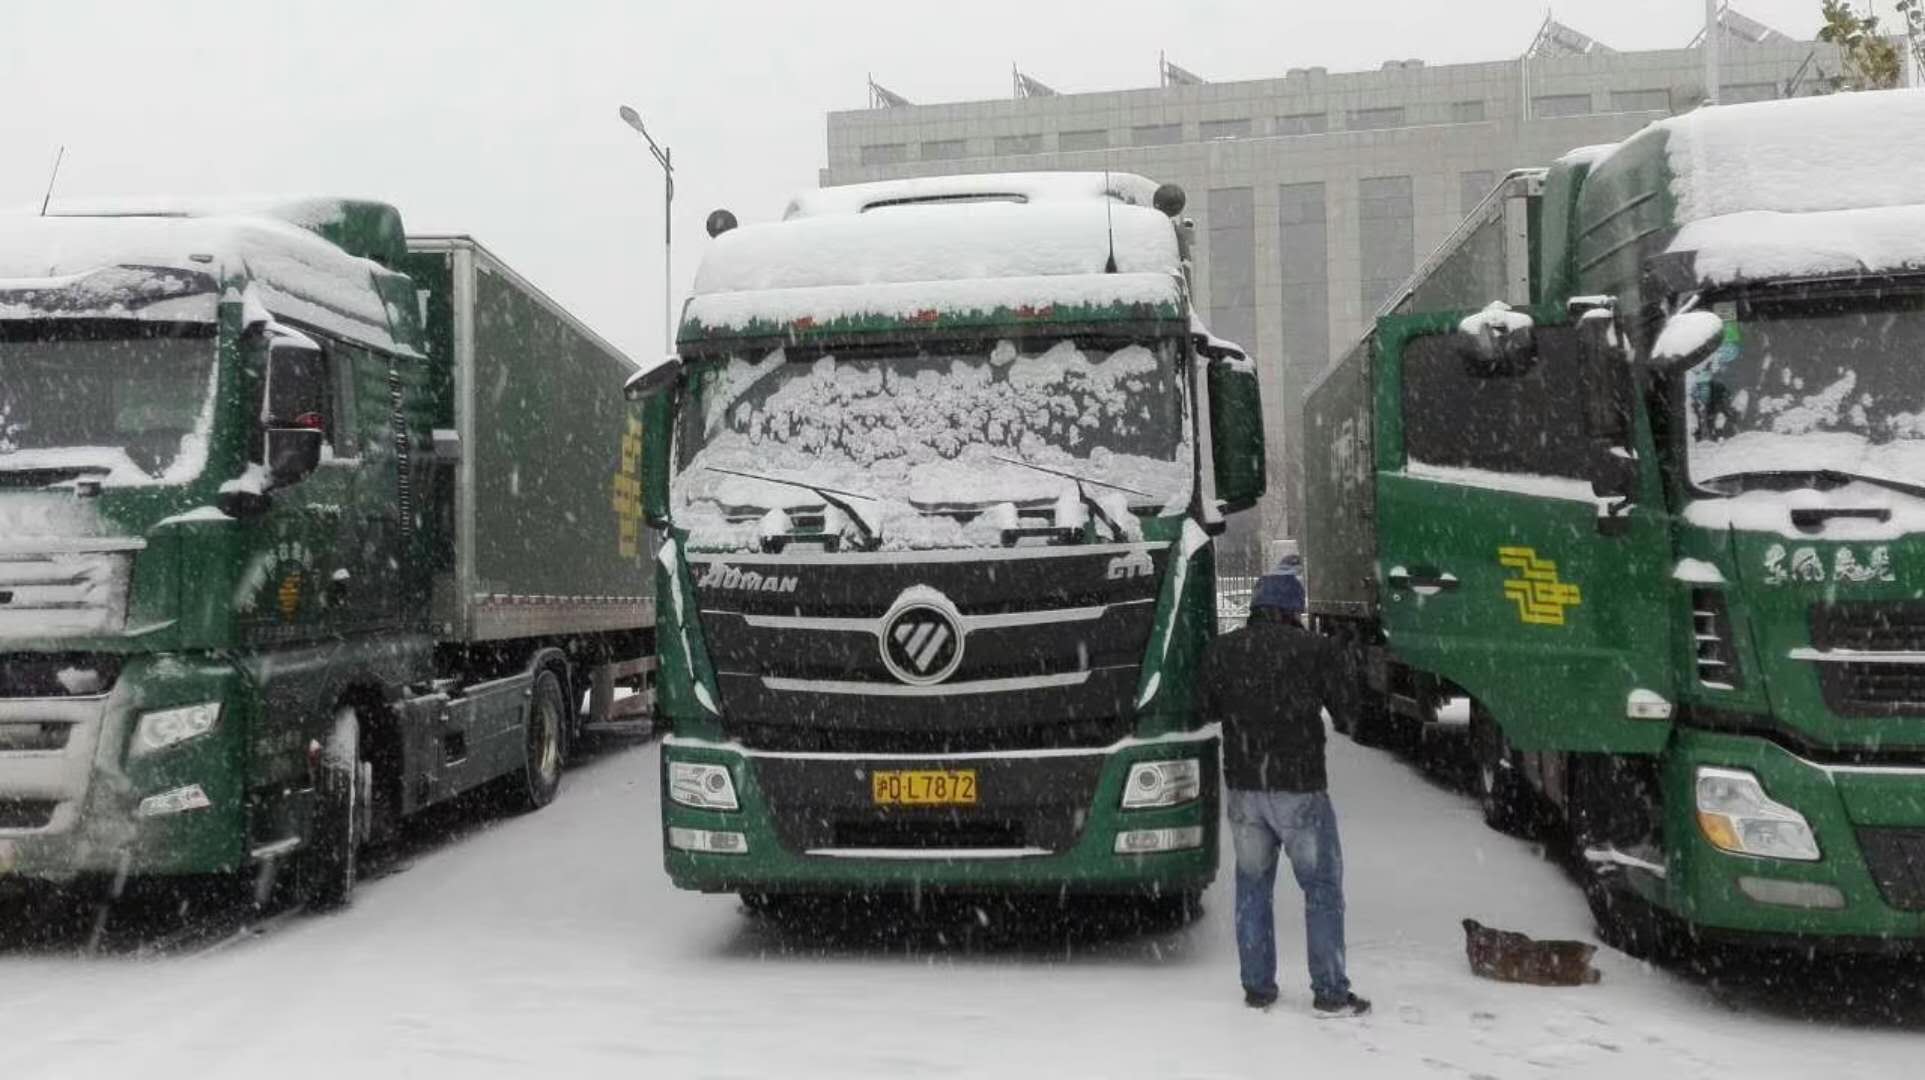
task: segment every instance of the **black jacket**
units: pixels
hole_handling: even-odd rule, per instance
[[[1336,717],[1347,707],[1350,688],[1344,655],[1326,639],[1290,623],[1254,621],[1247,626],[1216,638],[1206,651],[1197,690],[1197,709],[1204,719],[1221,723],[1226,787],[1245,790],[1314,792],[1326,790],[1324,708]]]

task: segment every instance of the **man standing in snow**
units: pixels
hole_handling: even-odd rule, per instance
[[[1335,714],[1346,705],[1345,664],[1334,646],[1301,626],[1306,593],[1289,558],[1275,572],[1258,579],[1247,626],[1215,639],[1206,654],[1198,689],[1198,707],[1205,720],[1221,723],[1227,808],[1236,859],[1235,929],[1246,1005],[1265,1009],[1278,998],[1273,900],[1280,851],[1287,857],[1304,896],[1308,963],[1315,1012],[1325,1015],[1362,1015],[1371,1003],[1351,992],[1345,969],[1342,857],[1334,809],[1326,790],[1324,708]]]

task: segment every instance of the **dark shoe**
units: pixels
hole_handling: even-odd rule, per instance
[[[1348,992],[1340,997],[1324,998],[1316,998],[1313,1002],[1313,1012],[1321,1017],[1350,1017],[1361,1016],[1370,1012],[1371,1004],[1368,1000]]]
[[[1266,1009],[1275,1003],[1278,999],[1278,993],[1274,991],[1268,992],[1262,992],[1246,989],[1244,1001],[1246,1006],[1257,1009]]]

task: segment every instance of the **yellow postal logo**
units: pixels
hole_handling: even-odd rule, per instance
[[[1565,609],[1581,604],[1581,590],[1577,585],[1559,580],[1556,562],[1540,559],[1532,547],[1500,547],[1497,561],[1515,574],[1503,583],[1504,595],[1517,606],[1520,620],[1525,624],[1560,626],[1565,624]]]

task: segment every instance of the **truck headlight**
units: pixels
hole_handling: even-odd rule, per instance
[[[1786,860],[1817,861],[1822,856],[1807,818],[1795,810],[1769,798],[1755,774],[1743,770],[1701,767],[1696,772],[1695,794],[1698,824],[1706,839],[1715,847],[1733,853]]]
[[[222,708],[217,701],[144,713],[140,716],[132,748],[136,755],[153,752],[205,734],[213,730],[217,723]]]
[[[726,766],[713,764],[675,761],[669,764],[669,793],[672,800],[681,805],[699,809],[734,811],[740,807],[730,771]]]
[[[1132,765],[1124,786],[1121,805],[1125,809],[1135,809],[1174,806],[1197,799],[1201,790],[1201,768],[1198,759],[1138,762]]]

